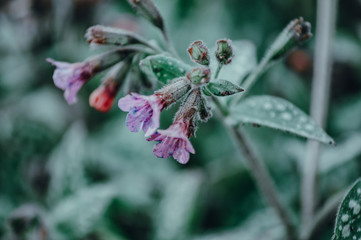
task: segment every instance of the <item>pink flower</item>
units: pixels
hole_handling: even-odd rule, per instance
[[[165,107],[166,103],[161,96],[155,94],[148,96],[141,95],[136,93],[132,93],[120,99],[119,100],[118,105],[121,110],[129,112],[127,116],[126,124],[128,128],[132,132],[138,132],[142,126],[145,136],[149,136],[154,133],[159,126],[160,113]]]
[[[162,158],[167,158],[171,156],[175,159],[181,164],[185,164],[188,162],[190,155],[189,153],[195,154],[195,151],[191,143],[188,138],[190,131],[189,127],[189,123],[181,120],[176,120],[168,129],[164,130],[159,130],[150,137],[147,141],[161,141],[154,146],[153,152],[157,157]]]
[[[47,61],[56,67],[53,76],[54,84],[60,89],[64,90],[64,96],[68,103],[71,104],[75,103],[77,99],[76,95],[80,89],[94,74],[94,68],[90,62],[85,62],[73,63],[73,64],[65,62],[61,62],[48,58]]]

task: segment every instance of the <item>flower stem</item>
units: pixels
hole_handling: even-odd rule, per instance
[[[311,115],[318,124],[322,127],[324,126],[328,108],[329,100],[330,84],[332,63],[331,59],[332,47],[332,39],[335,25],[336,11],[336,0],[318,0],[317,5],[317,18],[316,35],[315,56],[314,73],[313,77],[312,94]],[[307,153],[302,175],[301,204],[302,202],[302,227],[305,229],[310,228],[309,224],[311,223],[314,218],[314,210],[316,197],[318,164],[320,156],[320,144],[314,141],[309,141],[307,145]]]
[[[168,51],[175,57],[179,59],[179,55],[178,55],[172,42],[169,37],[168,32],[165,27],[162,30],[162,32],[165,42],[167,46]]]
[[[214,78],[217,79],[221,70],[223,66],[223,64],[219,63],[216,71],[215,76]]]
[[[211,97],[214,103],[221,115],[224,124],[235,141],[237,147],[244,156],[247,163],[254,179],[261,194],[278,215],[286,230],[288,240],[296,239],[297,232],[289,211],[281,201],[273,180],[271,176],[263,163],[256,155],[244,136],[240,129],[236,126],[231,126],[226,120],[226,118],[229,113],[227,109],[219,102],[217,98]]]

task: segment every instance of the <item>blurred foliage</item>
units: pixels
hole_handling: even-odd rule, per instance
[[[48,56],[65,61],[80,61],[97,51],[89,50],[83,36],[87,27],[96,24],[110,25],[138,32],[142,35],[158,40],[162,38],[157,30],[141,19],[136,19],[126,1],[84,0],[2,0],[0,6],[0,239],[72,239],[76,240],[177,239],[282,239],[283,231],[275,215],[262,200],[247,170],[226,131],[216,117],[206,124],[201,125],[196,137],[192,141],[197,152],[185,167],[170,159],[157,159],[152,152],[152,143],[146,142],[141,134],[130,133],[125,126],[125,115],[114,106],[111,112],[105,114],[97,112],[88,106],[88,95],[99,84],[99,77],[93,80],[81,91],[77,105],[68,106],[62,96],[62,92],[53,86],[52,77],[53,68],[44,61]],[[320,193],[318,207],[333,194],[344,189],[360,176],[361,142],[361,1],[350,1],[339,1],[339,14],[333,54],[335,62],[332,77],[332,93],[327,131],[338,143],[338,147],[324,146],[320,170]],[[275,0],[271,1],[231,0],[216,1],[200,0],[155,0],[166,20],[171,36],[181,57],[190,63],[186,51],[190,42],[201,39],[211,47],[216,40],[223,37],[252,41],[257,47],[258,60],[276,36],[291,19],[301,15],[315,26],[315,0],[291,1]],[[258,153],[265,160],[285,202],[299,215],[299,170],[305,157],[305,140],[269,129],[243,126]],[[309,111],[313,56],[313,40],[304,47],[292,53],[281,63],[267,71],[252,91],[253,95],[268,94],[285,98],[305,112]],[[317,230],[317,239],[330,239],[335,219],[330,218],[323,227]],[[162,115],[161,126],[168,126],[175,108]],[[256,51],[249,42],[251,55]],[[243,58],[249,60],[253,65],[253,58]]]

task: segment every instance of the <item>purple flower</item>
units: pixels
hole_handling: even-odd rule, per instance
[[[150,137],[147,141],[161,141],[154,146],[153,152],[157,157],[162,158],[167,158],[171,156],[175,159],[181,164],[185,164],[188,162],[190,155],[189,153],[195,154],[195,151],[191,143],[188,138],[189,132],[189,125],[186,121],[178,120],[173,123],[168,129],[164,130],[159,130]]]
[[[48,58],[47,61],[56,67],[53,76],[54,84],[60,89],[64,90],[64,96],[68,103],[71,104],[75,103],[77,99],[76,95],[80,89],[94,74],[94,68],[90,62],[85,62],[73,63],[73,64],[65,62],[61,62]]]
[[[118,105],[121,110],[129,112],[127,116],[126,123],[128,129],[132,132],[139,132],[140,128],[142,127],[146,137],[151,135],[158,129],[159,125],[160,113],[165,108],[166,103],[161,96],[155,94],[148,96],[141,95],[136,93],[132,93],[120,99],[119,100]]]

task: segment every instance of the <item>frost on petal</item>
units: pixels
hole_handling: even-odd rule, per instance
[[[188,162],[190,155],[189,153],[196,153],[192,145],[187,137],[188,127],[187,125],[180,121],[175,121],[169,128],[165,130],[157,130],[159,131],[146,140],[151,141],[161,141],[154,146],[153,152],[157,157],[162,158],[167,158],[171,156],[175,159],[181,164],[185,164]]]
[[[68,103],[68,104],[72,104],[76,102],[77,100],[77,94],[81,87],[83,86],[84,82],[78,81],[77,81],[67,86],[69,87],[65,89],[64,96]]]
[[[119,100],[118,105],[121,110],[129,112],[127,116],[126,124],[128,128],[131,132],[138,132],[142,128],[144,132],[146,137],[150,136],[156,131],[159,126],[159,122],[160,114],[164,106],[163,100],[154,95],[148,96],[144,96],[136,93],[132,93],[124,97]]]
[[[133,94],[133,93],[119,99],[118,103],[118,107],[123,111],[127,111],[126,112],[130,111],[130,109],[134,107],[138,107],[141,105],[145,104],[146,101],[143,99],[135,97]]]
[[[188,149],[186,149],[185,145],[186,145],[185,141],[181,140],[179,141],[179,145],[175,152],[174,151],[173,158],[176,159],[179,163],[183,164],[186,164],[188,162],[190,155]],[[194,153],[194,148],[193,151],[192,153]]]
[[[128,129],[132,132],[139,132],[140,129],[142,124],[150,118],[151,118],[152,112],[152,110],[148,107],[146,105],[141,108],[135,108],[131,110],[127,116],[126,122]]]

